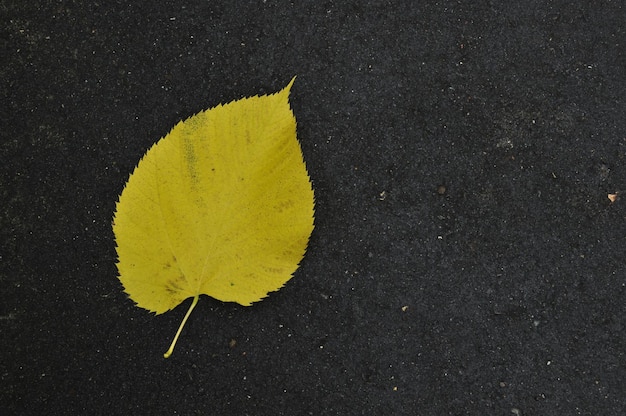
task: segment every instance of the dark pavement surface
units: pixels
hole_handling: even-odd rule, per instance
[[[626,7],[622,1],[293,1],[144,1],[140,2],[12,1],[0,4],[2,124],[0,146],[0,415],[616,415],[626,413]],[[299,135],[316,194],[316,227],[302,267],[283,289],[248,309],[202,297],[170,360],[162,357],[191,300],[159,317],[133,306],[117,279],[111,221],[115,203],[130,172],[147,149],[181,119],[219,103],[280,89],[297,74],[291,96]]]

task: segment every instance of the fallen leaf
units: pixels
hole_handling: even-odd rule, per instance
[[[159,314],[169,311],[189,297],[193,300],[165,357],[170,356],[183,327],[202,293],[224,302],[234,302],[248,306],[282,287],[292,276],[304,255],[314,224],[314,195],[296,133],[296,121],[288,102],[289,93],[295,79],[276,94],[245,98],[201,112],[176,125],[168,134],[149,149],[131,175],[117,203],[113,226],[117,246],[119,278],[127,294],[138,306]]]

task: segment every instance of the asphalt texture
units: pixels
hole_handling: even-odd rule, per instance
[[[626,7],[622,1],[279,1],[85,1],[10,1],[0,4],[1,40],[0,225],[0,415],[617,415],[626,413]],[[219,103],[280,90],[296,75],[290,99],[298,122],[298,135],[316,194],[316,225],[303,264],[284,288],[249,308],[201,297],[171,359],[162,358],[191,300],[158,317],[132,304],[119,284],[111,222],[117,199],[129,175],[147,149],[180,120]]]

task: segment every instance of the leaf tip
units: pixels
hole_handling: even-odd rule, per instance
[[[297,75],[294,75],[293,77],[288,84],[283,90],[284,91],[288,93],[290,92],[290,90],[296,79]]]

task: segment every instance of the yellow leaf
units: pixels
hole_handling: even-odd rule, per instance
[[[276,94],[246,98],[201,112],[176,125],[171,132],[150,148],[131,175],[117,203],[113,226],[117,245],[119,278],[127,294],[141,307],[159,314],[172,309],[189,297],[194,299],[165,357],[170,355],[183,326],[202,293],[225,302],[234,302],[248,306],[282,287],[292,276],[304,255],[313,226],[314,195],[296,135],[296,122],[287,100],[295,78],[284,89]]]

